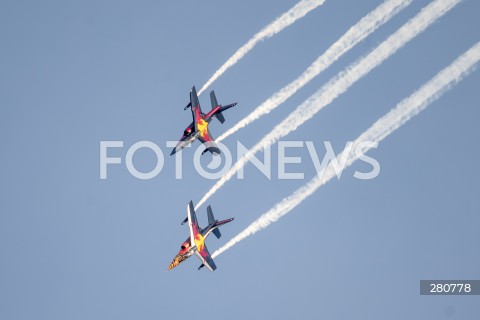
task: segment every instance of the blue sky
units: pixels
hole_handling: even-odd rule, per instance
[[[0,106],[0,131],[4,139],[1,161],[0,242],[0,319],[151,319],[194,316],[237,319],[293,318],[374,319],[436,318],[472,319],[480,313],[478,297],[428,297],[419,295],[419,279],[480,279],[480,258],[478,252],[480,215],[478,193],[478,111],[480,72],[473,73],[369,153],[382,165],[379,177],[366,181],[353,178],[354,171],[367,168],[360,162],[346,170],[339,181],[333,180],[272,226],[252,236],[217,258],[217,271],[196,270],[200,262],[194,257],[168,273],[164,271],[189,233],[186,226],[180,226],[189,199],[197,202],[215,182],[198,176],[192,164],[194,149],[184,150],[184,179],[175,180],[175,162],[164,142],[178,139],[192,116],[184,110],[192,84],[200,88],[224,61],[263,27],[294,5],[295,1],[194,2],[68,1],[14,1],[0,3]],[[323,141],[330,141],[338,152],[373,123],[479,40],[478,1],[465,0],[284,140],[312,140],[321,154]],[[341,35],[382,1],[329,1],[257,47],[212,85],[221,104],[237,101],[239,105],[225,113],[226,123],[212,122],[210,130],[216,137],[301,73]],[[306,180],[268,180],[251,165],[245,168],[245,180],[231,180],[209,200],[218,219],[234,216],[236,220],[222,228],[223,238],[206,240],[211,253],[316,174],[306,148],[289,152],[304,159],[301,164],[288,166],[289,170],[304,172]],[[369,52],[430,2],[421,0],[413,3],[271,113],[223,142],[233,148],[238,140],[251,147],[296,107],[346,66]],[[166,154],[164,170],[155,178],[144,182],[131,176],[123,163],[129,146],[142,139],[157,143]],[[124,140],[124,148],[110,151],[112,156],[122,157],[123,165],[108,166],[108,180],[99,180],[99,145],[102,140]],[[148,171],[156,164],[152,153],[142,149],[133,158],[139,170]],[[210,106],[207,93],[199,98],[205,110]],[[198,212],[200,223],[207,223],[204,206]]]

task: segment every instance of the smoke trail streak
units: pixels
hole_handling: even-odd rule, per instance
[[[480,59],[480,41],[458,58],[449,66],[441,71],[432,79],[413,94],[400,102],[397,106],[377,121],[367,130],[363,133],[355,140],[354,145],[364,141],[373,141],[378,143],[399,128],[413,117],[422,111],[449,89],[460,81],[473,70]],[[288,213],[304,200],[315,192],[316,190],[336,176],[335,171],[331,161],[326,168],[319,175],[315,176],[312,180],[278,203],[223,246],[214,252],[212,256],[214,258],[230,248],[240,241],[253,234],[267,227]],[[337,156],[337,162],[343,157],[346,151],[348,156],[345,168],[349,166],[361,156],[367,152],[370,148],[364,148],[360,154],[354,154],[350,152],[352,150],[345,150]]]
[[[217,181],[214,185],[203,197],[197,204],[196,209],[202,205],[205,201],[224,185],[227,181],[251,159],[256,152],[270,146],[281,138],[287,135],[296,129],[344,92],[352,85],[384,61],[430,25],[460,2],[460,0],[435,0],[421,10],[415,17],[410,20],[365,57],[360,59],[333,78],[324,86],[305,101],[253,147],[249,151],[246,155],[239,159],[225,175]]]
[[[219,137],[216,141],[220,142],[247,125],[272,111],[314,78],[326,69],[343,55],[373,32],[407,6],[411,4],[412,0],[387,0],[365,16],[358,23],[351,27],[348,31],[320,56],[296,79],[278,91],[260,105],[251,113],[241,120]]]
[[[309,12],[321,5],[326,1],[324,0],[302,0],[293,7],[264,28],[256,34],[244,45],[233,54],[214,74],[204,85],[199,91],[198,96],[227,70],[235,64],[241,59],[258,43],[278,33],[304,16]]]

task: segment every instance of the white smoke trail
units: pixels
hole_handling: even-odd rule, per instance
[[[332,45],[320,56],[296,79],[278,91],[265,101],[246,117],[238,122],[218,138],[215,140],[218,142],[222,141],[232,134],[273,110],[326,69],[343,55],[377,29],[388,21],[405,7],[411,4],[412,0],[387,0],[365,16],[358,23],[353,26],[339,39]]]
[[[241,59],[258,43],[278,33],[301,18],[314,9],[323,4],[326,0],[302,0],[289,10],[269,24],[256,34],[244,45],[233,54],[214,74],[203,86],[199,91],[198,96],[227,70],[235,64]]]
[[[480,58],[480,41],[454,61],[451,65],[444,69],[432,79],[413,94],[399,103],[396,107],[374,123],[371,127],[359,136],[354,143],[354,145],[364,141],[370,141],[379,142],[399,128],[437,99],[445,92],[465,77],[469,72],[473,71]],[[331,161],[320,175],[315,176],[310,182],[298,189],[291,195],[285,198],[271,209],[265,213],[222,247],[215,251],[212,256],[214,258],[230,248],[240,241],[253,234],[267,227],[288,213],[300,203],[309,196],[313,194],[316,190],[336,176],[332,163]],[[348,156],[345,168],[349,166],[362,155],[363,155],[370,149],[365,147],[360,154],[351,154],[351,149],[345,150],[337,156],[337,162],[344,157],[344,153],[348,153]]]
[[[256,152],[270,146],[281,138],[295,130],[306,121],[310,119],[318,112],[345,91],[353,84],[367,74],[374,68],[378,66],[390,56],[460,2],[460,0],[435,0],[424,8],[415,17],[410,20],[365,57],[360,59],[333,78],[318,91],[305,101],[253,147],[249,151],[246,155],[239,159],[225,175],[217,181],[214,185],[203,197],[197,204],[196,209],[200,207],[204,202],[218,190],[240,169],[251,159]]]

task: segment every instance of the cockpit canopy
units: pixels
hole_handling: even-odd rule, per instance
[[[184,242],[181,246],[181,251],[184,251],[189,249],[190,247],[190,243],[186,241],[187,242]]]
[[[187,127],[189,128],[185,129],[184,134],[186,136],[190,134],[192,130],[192,128],[191,127]]]

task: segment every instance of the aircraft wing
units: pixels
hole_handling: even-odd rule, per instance
[[[201,109],[195,86],[193,86],[191,91],[190,94],[190,101],[191,109],[193,120],[194,126],[195,124],[195,130],[198,131],[197,124],[201,118]]]
[[[192,200],[190,201],[187,209],[187,216],[189,224],[190,230],[190,236],[192,248],[195,245],[197,249],[195,253],[202,261],[202,262],[210,271],[214,271],[216,268],[215,264],[208,251],[204,243],[205,239],[201,233],[201,230],[198,224]]]
[[[202,249],[195,252],[195,254],[199,257],[205,267],[206,266],[210,271],[214,271],[216,268],[216,266],[210,254],[207,249],[208,248],[204,245]]]
[[[210,151],[213,154],[219,154],[221,153],[220,150],[215,142],[208,129],[203,132],[203,136],[201,133],[198,138],[207,148],[206,150]]]
[[[190,201],[188,206],[187,209],[187,215],[190,231],[190,236],[191,244],[192,246],[197,245],[198,240],[195,240],[199,238],[199,236],[202,237],[198,223],[196,217],[194,206],[192,201]]]

